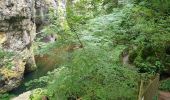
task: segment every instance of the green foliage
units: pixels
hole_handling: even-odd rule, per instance
[[[59,45],[65,45],[73,43],[78,44],[82,44],[84,48],[79,48],[72,52],[69,52],[69,59],[65,62],[57,69],[38,79],[31,81],[25,85],[30,89],[44,87],[47,91],[47,95],[53,100],[81,99],[86,100],[96,100],[100,99],[113,100],[119,100],[123,99],[128,100],[136,100],[138,93],[138,83],[141,79],[148,80],[147,74],[152,75],[157,72],[161,72],[165,70],[165,65],[169,64],[169,57],[167,51],[170,39],[169,26],[170,16],[159,16],[163,14],[158,13],[160,12],[155,12],[155,9],[145,6],[140,3],[140,5],[127,5],[121,8],[113,9],[112,5],[113,1],[105,0],[104,2],[101,0],[81,0],[75,3],[68,1],[67,4],[67,20],[69,27],[67,31],[57,22],[57,18],[52,20],[52,24],[47,27],[46,30],[47,33],[52,33],[56,32],[59,33],[61,39],[56,43]],[[139,71],[139,72],[146,73],[141,75],[135,71],[125,67],[120,63],[120,56],[122,52],[127,46],[131,46],[132,48],[130,52],[130,59],[131,63],[135,64]],[[58,46],[54,44],[41,49],[45,52],[51,52],[49,48],[55,48]],[[107,13],[111,14],[103,15]]]
[[[13,66],[11,62],[12,58],[15,54],[14,52],[9,52],[2,50],[0,50],[0,67],[4,67],[9,68],[9,69]]]
[[[78,1],[74,3],[72,1],[68,1],[67,4],[67,21],[70,27],[70,28],[75,30],[79,29],[79,25],[83,25],[86,24],[87,20],[94,18],[97,16],[102,15],[107,13],[111,13],[116,6],[117,6],[118,0],[110,0],[112,1],[108,0],[82,0]]]
[[[10,100],[10,97],[8,93],[4,93],[6,94],[0,94],[0,99],[3,100]]]
[[[36,48],[34,48],[34,51],[36,55],[40,55],[49,54],[51,50],[62,45],[68,44],[72,44],[73,42],[69,40],[73,40],[73,35],[74,35],[70,30],[70,28],[69,28],[66,20],[62,21],[60,17],[64,17],[62,16],[57,16],[54,11],[54,10],[51,9],[49,13],[49,23],[50,23],[49,25],[44,27],[41,31],[40,34],[41,36],[37,38],[36,37],[36,42],[34,44]],[[41,41],[42,38],[48,36],[46,35],[51,35],[55,36],[57,41],[53,43],[45,43]],[[68,38],[70,39],[67,39]]]
[[[115,100],[119,98],[124,99],[122,98],[131,100],[135,98],[137,94],[133,96],[133,94],[137,92],[137,83],[134,83],[135,80],[137,80],[137,77],[132,77],[138,75],[134,72],[129,70],[123,67],[118,63],[112,63],[119,60],[119,58],[115,59],[112,58],[115,56],[114,53],[106,51],[104,49],[93,47],[94,48],[89,48],[84,51],[85,50],[79,50],[73,53],[72,56],[72,60],[68,63],[64,65],[67,69],[66,73],[60,73],[59,77],[54,77],[54,83],[50,84],[48,88],[49,92],[53,99],[60,99],[62,100],[70,98],[95,99],[111,99],[115,98]],[[109,89],[109,93],[107,92]]]
[[[114,10],[112,9],[118,6],[118,0],[103,0],[103,5],[102,3],[103,7],[103,9],[104,7],[107,13],[110,13]]]
[[[24,86],[28,87],[25,89],[30,90],[37,88],[39,88],[47,86],[48,79],[47,81],[47,79],[43,79],[47,77],[42,77],[39,79],[32,80],[24,84],[26,85]]]
[[[1,50],[0,51],[0,59],[3,59],[5,57],[5,53]]]
[[[30,100],[41,100],[43,96],[45,96],[47,93],[47,91],[43,89],[39,88],[38,88],[34,90],[33,89],[31,96],[30,95]]]
[[[158,87],[162,90],[166,91],[170,91],[170,80],[169,79],[161,81],[160,87]]]
[[[120,25],[121,26],[123,31],[120,31],[116,38],[117,38],[116,41],[119,42],[121,38],[122,39],[127,43],[132,46],[134,50],[133,49],[130,53],[130,61],[136,65],[139,69],[140,72],[150,72],[148,73],[163,72],[166,68],[166,64],[168,63],[166,59],[167,59],[166,48],[170,40],[170,39],[166,37],[170,37],[170,36],[169,32],[167,28],[170,25],[166,22],[169,22],[169,17],[164,15],[165,16],[158,14],[160,13],[155,12],[155,10],[142,6],[136,5],[126,13],[126,17],[125,17]]]
[[[160,61],[156,59],[153,63],[154,67],[149,62],[152,58],[149,56],[154,56],[154,53],[146,57],[149,61],[145,61],[145,53],[148,53],[147,49],[151,49],[143,44],[149,43],[146,38],[154,37],[151,33],[155,32],[156,26],[153,19],[148,21],[148,17],[152,18],[153,16],[152,10],[150,10],[144,7],[136,7],[132,5],[121,8],[113,9],[111,14],[105,15],[92,19],[96,15],[91,11],[89,15],[86,11],[86,9],[81,3],[87,4],[85,0],[74,5],[70,3],[73,2],[68,2],[67,12],[68,16],[67,20],[69,24],[72,31],[71,36],[75,37],[75,33],[79,36],[80,41],[72,40],[74,38],[66,38],[70,41],[73,41],[77,43],[81,41],[84,47],[73,52],[70,52],[70,56],[69,61],[64,63],[56,72],[56,70],[51,72],[41,80],[41,79],[31,81],[28,85],[33,88],[35,84],[43,83],[48,84],[44,87],[48,90],[47,95],[52,99],[56,100],[57,99],[61,100],[72,99],[86,99],[84,100],[109,99],[119,100],[121,99],[132,100],[136,100],[138,93],[138,83],[140,80],[139,74],[135,71],[125,67],[120,64],[119,58],[122,51],[129,45],[135,44],[137,46],[141,47],[140,49],[138,48],[131,60],[137,64],[141,70],[152,72],[159,70],[162,66]],[[154,50],[158,48],[154,48],[152,52],[156,52]],[[155,38],[152,39],[156,42]],[[148,67],[149,64],[152,67]],[[86,14],[88,16],[83,16]],[[145,16],[141,16],[141,14]],[[152,48],[152,41],[151,46]]]
[[[170,1],[166,0],[133,0],[137,3],[138,3],[143,6],[148,6],[146,7],[151,8],[157,11],[159,11],[159,13],[163,13],[161,12],[165,13],[169,13],[170,7]]]
[[[3,50],[0,49],[0,59],[9,58],[15,55],[14,54],[13,52],[7,52]]]
[[[113,47],[112,42],[112,38],[115,34],[114,35],[114,30],[118,30],[117,28],[120,22],[121,24],[121,19],[124,14],[118,12],[118,10],[115,10],[117,17],[113,14],[108,15],[101,17],[96,18],[88,21],[88,24],[84,25],[83,28],[85,30],[76,30],[76,32],[82,38],[80,38],[84,45],[84,48],[76,50],[75,52],[70,53],[70,61],[63,63],[64,69],[60,71],[53,71],[47,75],[48,80],[42,80],[48,83],[47,88],[48,92],[47,92],[51,99],[55,99],[64,100],[69,98],[96,99],[124,99],[135,100],[137,96],[138,81],[138,74],[134,71],[132,71],[127,68],[125,68],[120,64],[119,57],[121,53],[127,46],[122,45],[118,45]],[[29,85],[41,83],[41,79],[36,80]],[[82,33],[87,33],[84,37]],[[106,91],[110,91],[109,93]],[[74,41],[76,40],[71,40]]]
[[[156,55],[159,52],[155,50],[159,50],[157,49],[153,50],[153,47],[150,47],[153,45],[148,46],[149,44],[148,45],[144,46],[146,45],[143,45],[130,53],[130,61],[134,63],[136,66],[136,67],[140,68],[139,71],[142,72],[151,72],[149,73],[159,72],[163,71],[164,67],[163,62],[164,58],[160,59],[161,58]]]

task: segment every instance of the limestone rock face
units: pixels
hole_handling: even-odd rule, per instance
[[[36,0],[35,3],[36,15],[35,22],[37,26],[37,31],[40,31],[42,28],[42,26],[47,25],[48,25],[49,21],[49,14],[50,10],[54,10],[55,12],[55,14],[57,14],[58,2],[60,0]]]
[[[53,9],[55,15],[62,16],[61,19],[63,19],[65,15],[63,8],[65,11],[65,8],[66,0],[0,0],[0,93],[5,93],[3,92],[9,91],[19,86],[21,81],[23,77],[24,72],[28,72],[32,71],[36,69],[36,66],[34,58],[33,49],[32,45],[34,41],[36,35],[37,34],[35,33],[40,31],[44,25],[48,25],[49,23],[49,13],[51,9]],[[55,36],[51,35],[43,38],[47,39],[45,38],[50,38],[50,41],[55,41]]]
[[[3,52],[2,54],[0,53],[0,93],[12,90],[13,88],[17,87],[22,79],[25,69],[29,69],[28,71],[34,70],[36,67],[34,59],[34,57],[32,49],[32,44],[34,40],[36,31],[36,26],[33,20],[35,16],[35,1],[33,0],[0,0],[0,51]],[[1,56],[4,53],[7,55]],[[26,66],[27,68],[24,67]]]
[[[35,2],[36,16],[35,21],[37,28],[36,32],[40,34],[37,34],[37,37],[43,37],[41,41],[42,42],[48,43],[51,42],[55,42],[57,38],[57,37],[56,33],[54,33],[43,35],[41,34],[43,33],[42,30],[44,26],[48,26],[50,22],[50,17],[53,16],[57,16],[59,22],[60,19],[60,22],[58,23],[64,24],[60,26],[63,26],[67,23],[62,23],[66,21],[66,0],[38,0]],[[49,13],[52,12],[54,13]]]
[[[50,23],[50,11],[54,11],[54,14],[57,15],[58,3],[59,0],[36,0],[35,4],[36,14],[35,22],[37,27],[36,32],[38,33],[37,36],[37,37],[41,37],[43,38],[39,41],[46,43],[53,42],[55,42],[56,38],[56,36],[54,35],[48,34],[50,35],[45,35],[41,34],[43,33],[42,31],[43,27],[49,25]]]

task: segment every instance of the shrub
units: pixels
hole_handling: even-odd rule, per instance
[[[170,91],[170,80],[168,79],[163,81],[162,81],[159,88],[164,91]]]
[[[67,73],[60,73],[59,77],[54,77],[55,82],[51,84],[47,87],[49,91],[49,95],[52,95],[51,98],[60,99],[62,100],[70,98],[79,99],[77,98],[86,99],[105,99],[122,98],[131,100],[135,98],[136,98],[137,93],[136,95],[134,95],[137,91],[137,81],[135,84],[134,80],[135,81],[137,77],[132,77],[137,75],[136,74],[136,73],[127,69],[122,67],[122,66],[117,63],[113,64],[114,59],[108,55],[112,55],[111,54],[105,51],[98,48],[89,48],[84,51],[82,50],[77,51],[72,54],[73,56],[71,61],[67,64],[65,64],[65,67],[69,70],[65,72]],[[122,91],[127,91],[125,92]]]

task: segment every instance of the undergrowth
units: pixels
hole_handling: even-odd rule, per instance
[[[82,48],[79,48],[74,51],[70,52],[69,60],[63,63],[59,68],[36,80],[33,80],[26,85],[32,88],[41,88],[41,85],[36,87],[32,84],[39,83],[45,83],[44,87],[43,89],[47,90],[45,94],[52,100],[74,100],[78,99],[87,100],[97,100],[101,99],[108,100],[136,100],[138,93],[138,82],[142,79],[140,76],[144,75],[144,77],[149,75],[153,75],[156,73],[161,73],[169,69],[169,57],[167,52],[169,47],[170,36],[169,31],[169,25],[170,17],[165,14],[166,10],[162,9],[164,14],[160,13],[160,11],[155,11],[154,6],[150,7],[143,5],[147,2],[141,2],[138,0],[137,4],[128,4],[121,8],[111,9],[111,13],[98,13],[88,12],[88,15],[85,14],[88,9],[93,9],[94,11],[101,12],[96,8],[92,8],[85,9],[79,2],[73,10],[71,5],[67,9],[68,16],[67,20],[70,27],[70,31],[64,32],[66,37],[67,38],[62,38],[63,35],[60,35],[62,41],[59,42],[59,44],[65,41],[69,41],[70,43],[74,43],[83,45]],[[130,63],[134,64],[137,68],[137,70],[131,70],[120,63],[120,56],[123,50],[129,46]],[[32,98],[32,99],[36,98],[36,93]],[[96,1],[98,6],[101,4]],[[85,0],[83,3],[86,4]],[[95,7],[94,5],[91,7]],[[76,9],[80,7],[80,9]],[[86,9],[84,11],[81,10]],[[146,77],[146,81],[148,80]]]

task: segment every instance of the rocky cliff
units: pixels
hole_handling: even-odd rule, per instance
[[[0,0],[0,93],[6,92],[11,90],[19,86],[25,72],[29,72],[35,70],[36,68],[35,59],[34,61],[33,46],[34,40],[36,37],[36,32],[38,32],[42,29],[44,25],[48,25],[49,23],[49,13],[51,9],[53,9],[56,16],[58,13],[63,16],[65,16],[62,10],[63,8],[65,11],[65,0]]]
[[[42,31],[44,27],[45,26],[49,26],[51,21],[55,21],[53,20],[50,19],[55,19],[56,21],[56,17],[57,17],[57,20],[59,24],[60,22],[60,26],[64,28],[67,28],[66,15],[66,1],[68,0],[36,0],[35,4],[36,14],[35,22],[37,27],[36,29],[37,33],[40,33],[36,36],[42,38],[41,42],[46,42],[44,43],[53,42],[57,39],[57,35],[56,33],[44,34],[43,35],[44,31]],[[55,18],[52,17],[54,17],[55,15]]]
[[[36,15],[35,22],[37,27],[37,31],[38,31],[43,28],[41,27],[48,24],[49,24],[49,14],[50,10],[54,10],[56,15],[57,15],[57,11],[56,13],[58,6],[58,0],[36,0],[35,3]]]
[[[33,52],[32,49],[32,44],[34,40],[36,29],[36,28],[33,18],[34,20],[35,12],[35,1],[33,0],[0,0],[0,93],[5,92],[11,90],[19,85],[25,71],[31,71],[36,69]]]

